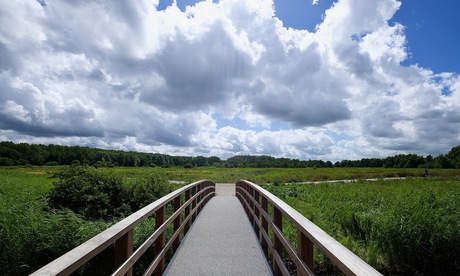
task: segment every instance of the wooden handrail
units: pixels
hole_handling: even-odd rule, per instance
[[[242,180],[236,183],[236,195],[242,203],[247,214],[261,243],[265,256],[269,257],[268,251],[270,251],[272,257],[273,271],[275,275],[290,275],[282,259],[283,248],[288,253],[292,260],[296,265],[298,275],[314,275],[313,262],[313,246],[317,246],[321,252],[327,256],[345,275],[383,275],[353,253],[313,223],[276,196],[257,185],[248,181]],[[283,235],[282,217],[284,216],[297,228],[297,247],[296,250]],[[273,219],[269,214],[268,203],[271,203],[273,210]],[[269,237],[269,226],[272,230],[273,234],[273,242]]]
[[[115,251],[114,270],[113,275],[132,275],[132,266],[148,248],[155,244],[155,258],[145,273],[148,275],[152,274],[161,275],[164,269],[164,260],[167,250],[172,246],[174,251],[178,249],[182,229],[184,232],[184,236],[200,211],[203,207],[215,193],[215,183],[208,180],[202,180],[188,185],[176,190],[152,203],[136,212],[55,260],[30,275],[68,275],[78,269],[111,245],[115,244]],[[136,226],[155,213],[155,230],[151,236],[133,253],[133,231]],[[174,227],[174,231],[171,238],[165,244],[165,231],[172,223]],[[174,213],[167,219],[165,214],[166,206],[173,201],[174,209]],[[184,218],[181,223],[181,215],[184,211]]]

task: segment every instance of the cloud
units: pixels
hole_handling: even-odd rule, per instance
[[[460,81],[457,73],[432,72],[419,65],[402,65],[409,55],[404,25],[388,23],[402,3],[395,0],[339,0],[328,9],[315,32],[286,28],[275,15],[274,4],[269,0],[201,1],[183,11],[173,4],[163,10],[157,10],[158,1],[117,2],[33,1],[8,1],[0,9],[0,139],[5,140],[86,145],[119,149],[149,151],[186,155],[217,155],[225,158],[238,154],[263,154],[303,159],[325,159],[334,160],[384,156],[404,152],[427,154],[444,153],[457,144],[460,133]],[[240,121],[238,125],[225,125],[233,121]]]

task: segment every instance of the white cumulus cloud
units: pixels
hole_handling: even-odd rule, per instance
[[[286,28],[276,14],[273,2],[269,0],[236,0],[202,1],[181,11],[175,4],[158,11],[159,1],[35,1],[19,0],[5,2],[0,9],[0,139],[5,140],[98,146],[108,148],[162,152],[167,154],[216,155],[226,158],[238,154],[263,154],[303,159],[325,159],[334,160],[384,156],[399,153],[440,154],[458,144],[460,133],[460,81],[457,73],[433,72],[418,65],[401,65],[410,55],[403,25],[388,23],[402,3],[395,0],[339,0],[328,9],[315,32]],[[238,125],[227,125],[228,121],[238,121]]]

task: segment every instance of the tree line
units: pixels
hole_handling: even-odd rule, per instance
[[[187,168],[211,166],[218,167],[257,168],[293,168],[316,167],[320,168],[329,167],[377,167],[400,168],[460,168],[460,146],[453,147],[448,153],[434,157],[430,155],[426,157],[414,154],[401,154],[384,158],[365,158],[358,160],[344,160],[334,163],[330,161],[316,160],[304,160],[284,158],[277,158],[270,156],[239,155],[223,160],[215,156],[208,157],[200,156],[175,156],[157,153],[147,153],[130,151],[112,150],[78,146],[46,145],[40,144],[14,143],[10,141],[2,141],[0,145],[0,166],[31,165],[43,166],[79,164],[85,164],[97,167],[106,166],[143,167],[147,166],[158,167],[182,166]]]

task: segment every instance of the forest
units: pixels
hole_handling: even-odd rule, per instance
[[[383,158],[365,158],[358,160],[344,160],[335,162],[319,160],[304,160],[284,158],[277,158],[270,156],[239,155],[223,160],[215,156],[208,157],[200,156],[174,156],[166,154],[103,149],[79,146],[47,145],[39,144],[17,143],[3,140],[0,144],[0,166],[30,165],[43,166],[49,166],[79,164],[85,164],[97,167],[112,167],[116,166],[131,167],[163,167],[182,166],[186,168],[212,166],[216,167],[259,168],[295,168],[316,167],[320,168],[331,167],[374,167],[397,168],[460,168],[460,145],[452,148],[448,153],[434,157],[430,155],[424,156],[413,154],[400,154]]]

